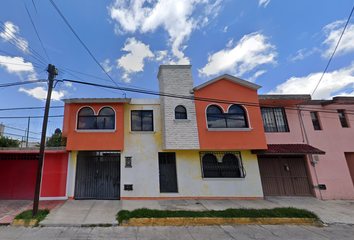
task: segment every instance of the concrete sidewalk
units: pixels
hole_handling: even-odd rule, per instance
[[[354,224],[354,200],[344,200],[322,201],[314,198],[302,197],[266,197],[265,200],[207,200],[203,199],[191,200],[71,200],[66,202],[62,207],[54,209],[40,225],[45,226],[84,226],[106,224],[117,225],[116,215],[119,210],[132,210],[142,208],[172,210],[191,210],[195,211],[214,210],[224,210],[230,208],[254,208],[258,209],[263,208],[286,207],[292,206],[298,208],[306,209],[312,211],[317,214],[324,223],[329,224]]]

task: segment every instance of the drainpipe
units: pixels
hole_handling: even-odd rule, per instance
[[[319,191],[321,200],[323,200],[323,195],[322,197],[321,189],[318,188],[319,184],[318,176],[317,174],[316,167],[316,163],[314,162],[312,154],[308,155],[310,156],[310,162],[314,169],[315,176],[317,184],[317,187]],[[302,130],[303,128],[307,144],[310,144],[308,138],[308,137],[304,123],[301,107],[299,106],[297,106],[301,120],[302,126]]]

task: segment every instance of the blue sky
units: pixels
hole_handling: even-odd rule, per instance
[[[260,94],[279,94],[283,93],[304,94],[312,93],[331,55],[353,6],[353,1],[317,0],[308,1],[300,0],[277,1],[273,0],[209,0],[141,0],[129,1],[119,0],[54,1],[77,34],[118,85],[124,87],[137,87],[158,91],[157,71],[160,64],[191,64],[194,84],[198,85],[217,76],[227,73],[263,86],[259,91]],[[49,1],[37,1],[14,0],[0,2],[0,77],[0,83],[7,83],[48,78],[45,70],[48,63],[54,64],[59,70],[58,80],[64,78],[110,85],[114,85],[79,42]],[[313,97],[318,100],[340,95],[353,95],[354,71],[354,20],[351,20],[329,68]],[[0,108],[45,106],[46,83],[34,83],[27,85],[0,88]],[[63,106],[62,98],[122,97],[122,92],[81,85],[58,83],[53,93],[52,106]],[[36,116],[43,115],[43,110],[24,110],[20,111],[0,111],[0,116]],[[2,123],[13,128],[27,129],[27,119],[0,119]],[[48,127],[48,135],[53,133],[56,127],[62,128],[62,118],[51,118]],[[32,17],[50,61],[47,59],[26,11],[25,3]],[[32,119],[30,131],[40,132],[42,119]],[[127,98],[150,98],[157,97],[127,92]],[[63,109],[51,109],[50,115],[63,115]],[[40,61],[31,55],[32,49],[44,58]],[[22,135],[23,132],[8,128],[6,132]],[[92,75],[99,78],[89,77],[80,73]]]

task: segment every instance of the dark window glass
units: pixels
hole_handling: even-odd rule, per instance
[[[264,128],[265,132],[289,132],[289,128],[287,122],[286,116],[284,108],[280,107],[279,108],[261,107],[261,111]]]
[[[247,128],[246,116],[244,111],[240,106],[236,105],[231,106],[228,113],[224,114],[219,107],[212,105],[208,107],[207,112],[207,116],[208,128]]]
[[[338,112],[339,117],[341,124],[342,127],[345,128],[349,127],[346,117],[345,111],[343,110],[337,110]]]
[[[78,116],[78,124],[77,129],[114,129],[115,127],[115,115],[114,110],[108,107],[101,109],[98,116],[94,115],[94,111],[90,108],[89,107],[85,107],[80,110]]]
[[[153,131],[153,111],[151,110],[132,110],[131,113],[131,130],[134,131]]]
[[[202,159],[203,177],[206,178],[239,178],[243,177],[242,174],[240,163],[239,159],[233,154],[231,153],[227,153],[223,155],[221,163],[217,161],[217,158],[215,154],[211,153],[208,153],[203,155]]]
[[[97,125],[99,129],[114,129],[115,127],[115,115],[114,110],[108,107],[106,107],[101,109],[98,116],[97,117]]]
[[[175,119],[187,119],[187,112],[185,108],[186,107],[184,107],[180,105],[181,106],[177,106],[175,109]]]
[[[311,117],[314,128],[314,130],[321,130],[321,128],[318,117],[318,113],[316,112],[310,112]]]
[[[92,109],[88,107],[85,107],[81,109],[78,114],[78,124],[77,129],[95,129],[96,127],[96,118]]]

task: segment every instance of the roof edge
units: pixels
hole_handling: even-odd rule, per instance
[[[161,77],[160,76],[161,70],[166,69],[189,69],[193,66],[191,65],[160,65],[159,68],[158,75],[157,73],[157,78]]]
[[[257,90],[263,86],[258,85],[253,83],[236,77],[228,74],[223,74],[199,85],[193,88],[194,91],[196,91],[222,79],[224,79],[239,85],[255,90]]]
[[[311,95],[309,94],[267,94],[263,95],[258,95],[259,100],[311,100]]]

